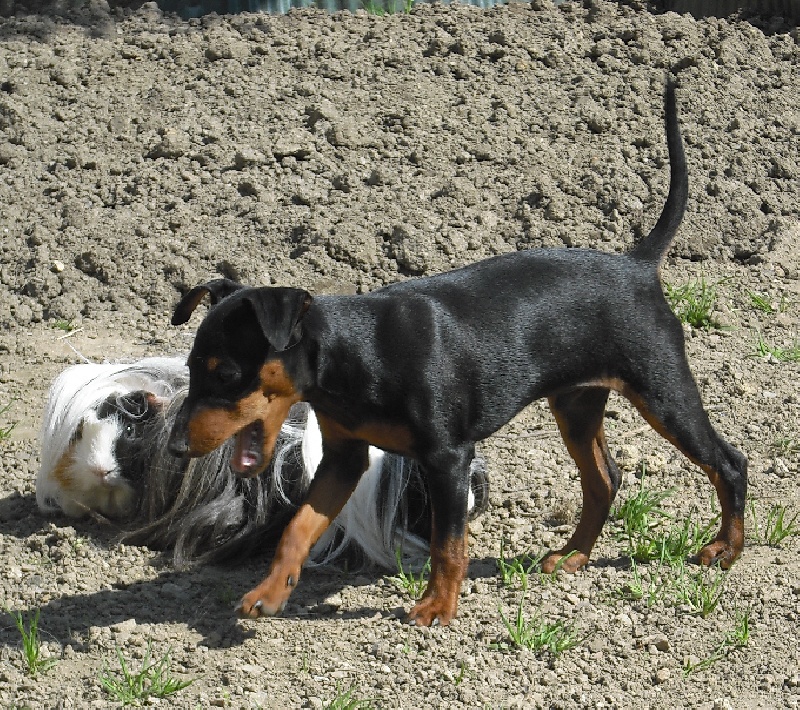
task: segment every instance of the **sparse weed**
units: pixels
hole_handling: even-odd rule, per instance
[[[53,322],[53,327],[57,329],[68,333],[75,329],[71,320],[65,319],[58,319]]]
[[[331,702],[324,706],[328,710],[359,710],[373,707],[370,700],[358,700],[353,697],[354,690],[351,688],[343,692],[337,684],[337,695]]]
[[[22,643],[22,654],[28,674],[33,677],[40,673],[46,672],[56,664],[56,659],[42,657],[41,640],[39,634],[39,625],[40,609],[36,608],[26,623],[21,612],[13,612],[5,610],[11,615],[20,634]]]
[[[180,680],[173,677],[169,672],[170,658],[170,649],[157,661],[151,661],[151,646],[148,642],[140,671],[136,672],[131,671],[119,647],[117,647],[116,652],[121,668],[121,678],[118,674],[111,676],[107,663],[99,680],[104,689],[117,700],[125,705],[134,704],[152,697],[163,698],[176,693],[192,684],[195,679],[185,680]]]
[[[800,453],[800,441],[794,438],[787,436],[781,436],[772,441],[772,450],[779,455],[787,455]]]
[[[640,573],[639,568],[634,559],[631,559],[631,568],[633,579],[618,590],[617,594],[620,598],[635,601],[644,601],[648,607],[653,607],[660,601],[664,600],[667,596],[673,583],[666,581],[658,582],[656,575],[650,575],[646,581]]]
[[[665,534],[655,537],[651,541],[651,551],[653,555],[650,559],[671,565],[682,564],[686,558],[695,554],[706,544],[712,540],[718,517],[717,516],[704,526],[690,519],[686,519],[682,525],[676,525],[670,528]]]
[[[398,575],[389,578],[394,582],[398,584],[413,600],[420,599],[426,588],[428,575],[430,574],[431,564],[430,558],[428,558],[421,571],[416,575],[412,572],[405,572],[402,562],[402,554],[399,548],[396,551],[396,558],[398,569]]]
[[[643,559],[635,553],[639,547],[644,545],[645,551],[649,543],[641,541],[650,539],[650,531],[656,525],[658,521],[670,517],[660,505],[671,495],[672,490],[658,492],[647,489],[645,485],[646,476],[643,469],[640,487],[636,494],[628,499],[614,510],[613,515],[622,525],[622,537],[628,541],[631,556],[637,559]],[[653,559],[645,554],[644,559]]]
[[[791,307],[792,303],[785,295],[781,296],[780,301],[776,302],[767,296],[751,291],[749,295],[752,307],[757,310],[769,315],[785,312]]]
[[[649,573],[643,576],[638,565],[632,560],[631,565],[632,579],[616,591],[616,597],[631,601],[643,601],[649,608],[659,603],[672,606],[683,605],[692,613],[706,617],[715,610],[722,596],[726,579],[725,573],[718,569],[709,570],[704,568],[691,573],[683,562],[665,567],[661,564],[649,566]]]
[[[787,537],[800,534],[800,528],[797,524],[798,515],[797,511],[787,520],[788,507],[784,505],[776,504],[771,507],[768,513],[764,531],[764,538],[767,544],[771,546],[777,546]]]
[[[215,595],[221,604],[228,606],[233,606],[238,603],[240,597],[238,592],[229,584],[219,585],[215,590]]]
[[[756,341],[754,357],[766,357],[770,356],[775,360],[779,362],[800,362],[800,341],[788,347],[784,347],[768,343],[760,333]]]
[[[758,517],[756,512],[754,499],[750,499],[749,507],[753,522],[754,538],[760,543],[774,547],[778,546],[788,537],[800,534],[800,526],[798,520],[800,513],[794,511],[793,515],[787,505],[779,504],[773,504],[767,513],[763,528],[759,527]]]
[[[709,656],[694,663],[687,661],[684,663],[683,670],[684,676],[707,669],[720,660],[724,659],[733,650],[747,646],[750,638],[749,616],[749,612],[744,612],[737,615],[736,625],[733,631],[727,633],[721,642]]]
[[[678,602],[685,604],[695,613],[705,618],[716,608],[722,596],[726,579],[725,573],[718,569],[702,569],[694,573],[690,573],[682,566],[681,574],[676,583],[675,588]]]
[[[749,292],[751,304],[756,310],[768,314],[772,314],[776,313],[778,309],[770,300],[767,296],[753,292]]]
[[[535,652],[545,651],[555,656],[578,645],[580,641],[575,631],[560,620],[551,623],[544,620],[537,614],[530,620],[526,619],[523,611],[524,597],[520,602],[513,620],[509,620],[501,609],[500,614],[509,636],[514,646],[531,650]]]
[[[672,565],[683,564],[685,558],[698,552],[712,538],[718,515],[705,525],[701,525],[695,521],[687,519],[681,524],[675,524],[664,532],[655,532],[659,524],[673,518],[660,505],[672,494],[672,490],[657,492],[649,490],[645,487],[645,479],[643,475],[640,490],[614,511],[614,517],[622,523],[622,531],[617,537],[627,541],[629,557],[638,562],[656,561]]]
[[[0,443],[10,438],[11,433],[16,425],[16,421],[4,426],[0,426]],[[0,415],[4,415],[11,407],[13,403],[13,399],[11,402],[0,409]]]
[[[527,554],[514,558],[509,561],[505,560],[505,540],[501,538],[500,556],[497,560],[498,568],[500,575],[502,584],[507,587],[513,586],[518,579],[522,590],[527,590],[528,584],[528,579],[532,571],[540,565],[543,555],[534,558]]]
[[[686,323],[695,328],[708,329],[718,327],[712,316],[717,297],[716,290],[718,284],[708,284],[704,277],[680,286],[672,286],[665,283],[665,294],[668,302],[673,311],[682,323]]]
[[[402,0],[398,2],[398,0],[362,0],[363,9],[370,15],[382,16],[388,14],[397,14],[402,11],[405,14],[410,14],[415,0]]]

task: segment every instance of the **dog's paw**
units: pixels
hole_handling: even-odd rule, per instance
[[[285,578],[285,582],[278,582],[279,577],[273,574],[268,577],[257,587],[249,592],[244,596],[236,609],[237,615],[242,618],[258,618],[264,616],[275,616],[283,611],[290,595],[297,583],[298,575],[290,575]]]
[[[456,615],[457,609],[457,604],[449,604],[440,599],[431,597],[429,598],[424,598],[414,606],[408,614],[407,621],[410,625],[423,626],[427,627],[440,625],[447,626]]]
[[[705,566],[711,566],[717,564],[723,569],[729,569],[740,555],[742,550],[729,542],[722,540],[717,540],[704,546],[698,554],[698,561]]]
[[[236,609],[237,617],[255,619],[265,616],[274,616],[280,614],[284,609],[286,604],[286,600],[277,603],[269,603],[257,596],[254,592],[250,592],[243,597]]]
[[[543,573],[548,574],[561,570],[571,574],[576,572],[588,563],[589,557],[587,554],[572,550],[563,550],[551,552],[545,556],[541,563],[541,569]]]

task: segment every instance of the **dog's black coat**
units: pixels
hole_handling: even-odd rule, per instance
[[[686,358],[682,328],[666,302],[658,278],[659,265],[681,221],[688,197],[688,180],[671,80],[667,84],[665,105],[671,177],[669,198],[655,228],[640,245],[622,256],[587,250],[538,250],[501,255],[445,274],[401,282],[363,296],[313,298],[299,289],[245,288],[224,280],[195,288],[177,307],[173,322],[184,322],[206,292],[216,304],[199,328],[190,359],[191,383],[185,409],[172,434],[175,453],[191,451],[189,428],[200,411],[217,408],[231,412],[246,395],[277,390],[263,378],[264,363],[279,362],[296,395],[313,406],[323,424],[327,420],[326,452],[314,483],[334,508],[360,476],[367,441],[417,459],[426,475],[433,510],[432,575],[426,595],[411,614],[419,623],[448,622],[455,610],[466,519],[469,465],[476,442],[490,436],[533,400],[547,396],[566,444],[581,469],[584,505],[578,529],[563,550],[544,560],[550,570],[568,553],[576,552],[572,570],[586,562],[619,485],[620,476],[606,445],[602,425],[607,396],[612,388],[627,396],[659,432],[707,472],[722,499],[723,519],[719,537],[700,554],[703,562],[730,565],[741,552],[747,459],[715,432],[703,407]],[[297,578],[285,563],[279,554],[270,577],[244,598],[242,610],[247,615],[278,612]],[[287,549],[305,534],[288,532]]]

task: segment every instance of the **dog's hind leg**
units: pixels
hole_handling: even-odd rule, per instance
[[[580,470],[583,504],[578,526],[570,539],[561,550],[549,553],[542,561],[542,570],[548,574],[559,568],[569,572],[574,572],[587,563],[592,549],[608,516],[612,502],[620,485],[620,473],[608,450],[603,428],[603,417],[610,389],[602,387],[582,387],[552,396],[548,400],[565,444]]]
[[[729,568],[742,552],[744,544],[744,512],[747,487],[747,458],[721,437],[711,424],[682,350],[670,353],[662,347],[660,359],[651,365],[654,369],[642,380],[645,384],[637,389],[625,385],[619,391],[632,402],[651,426],[705,472],[716,490],[722,509],[721,527],[715,539],[701,549],[698,555],[699,561],[705,565],[720,564],[723,569]]]

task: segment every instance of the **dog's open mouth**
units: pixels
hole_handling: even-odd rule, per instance
[[[250,477],[255,475],[261,470],[263,463],[264,428],[261,420],[257,420],[248,425],[236,435],[234,450],[231,457],[230,465],[235,474],[244,477]]]

